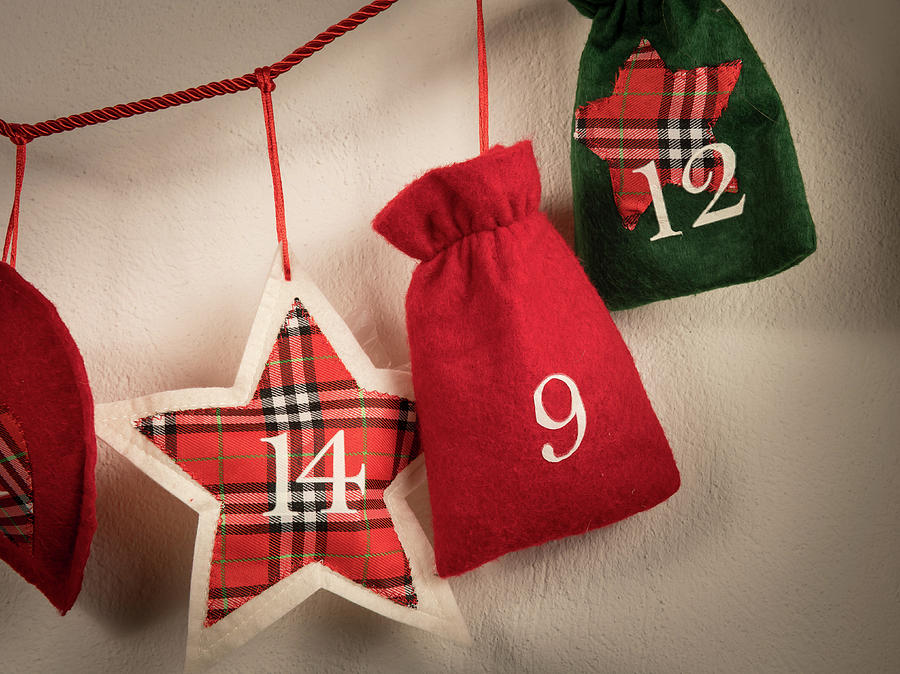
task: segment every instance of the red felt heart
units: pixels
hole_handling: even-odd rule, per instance
[[[0,262],[0,557],[47,596],[53,605],[63,614],[71,608],[80,590],[85,565],[96,526],[94,472],[96,456],[92,398],[81,354],[52,303],[8,265]]]
[[[605,306],[566,244],[540,210],[540,179],[529,142],[508,148],[497,147],[471,161],[433,170],[403,190],[376,218],[374,228],[402,250],[422,261],[413,274],[406,301],[408,331],[422,445],[426,459],[433,515],[437,572],[443,576],[461,573],[510,551],[609,524],[659,504],[677,490],[680,480],[673,456],[628,351]]]

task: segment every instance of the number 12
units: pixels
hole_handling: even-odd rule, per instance
[[[736,217],[743,213],[746,195],[743,195],[738,203],[732,206],[713,211],[713,207],[724,192],[734,176],[736,165],[736,157],[732,148],[724,143],[712,143],[694,151],[682,173],[682,187],[691,194],[699,194],[708,188],[713,178],[713,172],[710,171],[705,182],[699,186],[694,186],[690,178],[693,166],[707,151],[717,152],[721,155],[723,163],[723,173],[722,178],[712,199],[693,224],[694,228],[715,222]],[[684,233],[672,229],[662,192],[659,176],[655,161],[633,170],[644,175],[647,179],[659,226],[659,232],[651,237],[651,241],[674,236],[679,236]]]

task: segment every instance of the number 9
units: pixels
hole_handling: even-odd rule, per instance
[[[577,385],[571,378],[563,374],[551,374],[542,380],[534,392],[534,401],[536,422],[543,427],[552,430],[558,430],[569,424],[573,419],[577,419],[577,437],[574,445],[565,455],[557,456],[549,443],[543,445],[542,456],[546,461],[553,463],[559,462],[571,456],[579,447],[583,440],[586,426],[586,411]],[[568,387],[571,399],[570,411],[565,419],[559,420],[553,419],[547,412],[543,403],[543,393],[547,384],[554,379],[562,382]]]

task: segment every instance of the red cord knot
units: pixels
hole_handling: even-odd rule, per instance
[[[268,93],[272,92],[276,88],[271,73],[271,69],[268,65],[264,67],[257,68],[254,72],[258,88],[263,92]]]
[[[11,127],[9,134],[9,140],[16,145],[26,145],[32,139],[27,136],[23,134],[15,128]]]

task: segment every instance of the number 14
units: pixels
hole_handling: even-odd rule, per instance
[[[296,479],[294,483],[332,483],[332,505],[323,513],[349,514],[359,512],[348,507],[346,492],[348,483],[356,484],[364,496],[366,491],[365,474],[365,464],[361,464],[358,474],[349,478],[346,473],[344,430],[340,430],[324,445]],[[291,494],[288,483],[288,434],[284,432],[278,436],[260,439],[272,446],[275,452],[275,504],[272,509],[262,514],[272,517],[292,517],[298,514],[290,509]],[[310,477],[310,472],[329,450],[333,449],[333,477]]]

